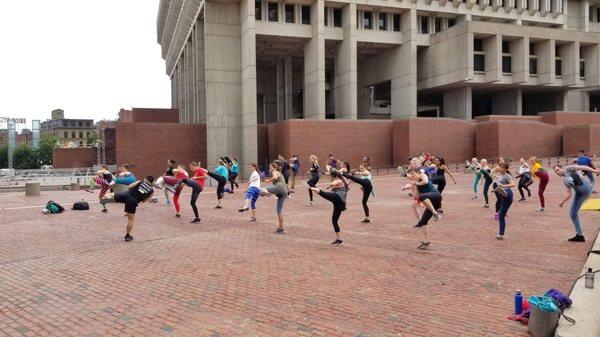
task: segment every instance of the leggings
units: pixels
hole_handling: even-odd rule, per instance
[[[270,185],[265,188],[268,192],[277,196],[276,211],[277,214],[281,214],[283,209],[284,203],[287,197],[287,190],[284,189],[277,185]]]
[[[196,204],[198,198],[202,190],[202,188],[197,181],[196,181],[192,179],[182,179],[183,184],[184,183],[191,188],[192,188],[192,192],[190,204],[193,210],[195,217],[195,218],[199,218],[199,215],[198,210]]]
[[[502,196],[495,190],[497,187],[497,183],[495,183],[491,186],[494,188],[494,193],[496,198],[495,207],[495,213],[499,213],[502,201]]]
[[[481,177],[481,173],[477,172],[478,173],[475,173],[473,181],[473,185],[472,185],[474,193],[477,194],[478,190],[478,185],[480,181]]]
[[[442,193],[445,188],[446,184],[446,180],[444,176],[434,176],[432,179],[432,183],[438,186],[437,187],[438,192]]]
[[[547,186],[549,182],[549,176],[547,172],[542,172],[538,171],[534,174],[539,177],[540,180],[538,190],[538,194],[540,201],[541,207],[545,209],[545,202],[544,193]]]
[[[342,175],[347,178],[360,185],[361,185],[363,192],[362,203],[364,212],[366,217],[368,218],[369,216],[369,209],[367,203],[373,189],[373,187],[371,181],[367,179],[361,178],[357,178],[352,175],[345,173]]]
[[[485,179],[484,185],[483,188],[483,195],[485,200],[485,204],[488,205],[489,205],[489,199],[488,192],[489,194],[489,189],[492,183],[492,179]]]
[[[441,208],[442,196],[440,192],[430,192],[424,193],[419,195],[419,201],[423,202],[428,199],[430,200],[433,206],[436,210]],[[427,207],[423,213],[418,223],[419,226],[423,226],[427,225],[433,214]]]
[[[528,176],[522,175],[521,176],[518,183],[518,189],[522,199],[523,197],[524,199],[524,194],[523,189],[525,189],[528,193],[528,195],[531,195],[531,192],[528,187],[531,184],[527,184],[532,180]]]
[[[229,176],[229,181],[231,185],[231,191],[233,192],[234,188],[234,184],[237,188],[238,184],[235,181],[238,176],[238,173],[236,172],[231,172]]]
[[[313,175],[307,182],[307,184],[311,187],[315,187],[319,180],[319,176],[317,175]],[[309,189],[308,194],[309,192],[309,196],[311,203],[313,200],[313,194],[312,190]]]
[[[509,189],[505,189],[507,195],[504,197],[498,195],[501,201],[501,203],[499,211],[499,234],[503,236],[505,232],[506,222],[505,218],[510,207],[513,201],[513,195],[512,190]]]
[[[181,207],[180,208],[179,198],[183,187],[179,187],[173,195],[173,203],[175,207],[177,213],[180,213]]]
[[[217,192],[217,197],[220,201],[224,196],[224,188],[227,182],[227,179],[221,175],[213,172],[207,171],[207,175],[208,175],[212,178],[218,182],[216,194]]]
[[[319,195],[333,204],[332,223],[335,232],[338,233],[340,232],[338,221],[340,217],[342,212],[346,207],[346,205],[339,195],[333,192],[329,192],[320,190]]]
[[[593,187],[592,183],[586,182],[581,186],[577,186],[573,188],[575,192],[574,195],[569,212],[569,214],[575,228],[577,235],[583,235],[582,227],[578,213],[580,209],[584,202],[588,199],[591,194]]]

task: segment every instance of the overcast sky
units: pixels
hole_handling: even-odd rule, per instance
[[[0,117],[25,117],[29,126],[32,119],[47,120],[52,109],[62,108],[67,118],[115,119],[120,108],[143,107],[170,107],[170,86],[156,38],[156,18],[159,0],[0,0],[0,70]]]

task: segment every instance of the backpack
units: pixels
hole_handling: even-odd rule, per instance
[[[62,213],[64,210],[64,208],[59,204],[51,200],[49,201],[48,201],[45,208],[53,214],[56,213]]]
[[[73,206],[72,205],[72,210],[89,210],[89,204],[85,201],[78,201],[80,202],[75,202]]]

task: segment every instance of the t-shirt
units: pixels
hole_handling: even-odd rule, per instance
[[[338,160],[336,159],[330,159],[328,163],[328,164],[331,168],[335,168],[336,170],[338,167]]]
[[[141,202],[146,199],[153,193],[153,190],[152,185],[146,182],[142,182],[130,190],[131,195],[136,201]]]
[[[215,168],[215,173],[216,173],[222,176],[226,179],[228,179],[229,176],[227,168],[221,165],[220,165]]]
[[[586,166],[591,166],[592,162],[590,158],[586,156],[581,156],[577,158],[577,165]]]
[[[173,170],[174,170],[173,166],[168,166],[168,167],[165,172],[165,175],[168,176],[174,176]]]
[[[583,178],[581,174],[576,170],[572,168],[567,168],[566,170],[565,168],[564,185],[568,187],[582,186],[583,184]]]
[[[233,163],[231,168],[231,172],[234,173],[238,173],[239,169],[239,167],[237,163]]]
[[[507,185],[513,180],[512,176],[510,174],[506,173],[501,176],[497,179],[498,184]],[[507,186],[503,186],[504,189],[509,189],[509,187]]]
[[[260,188],[260,176],[258,172],[257,171],[253,171],[250,177],[249,186],[249,188],[254,187],[261,189]]]
[[[200,167],[196,169],[194,173],[194,177],[196,177],[205,176],[207,172],[208,171],[203,168]],[[201,187],[204,188],[205,184],[205,179],[207,178],[196,178],[193,180],[196,180]]]

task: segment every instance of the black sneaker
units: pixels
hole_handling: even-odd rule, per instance
[[[200,223],[201,221],[201,219],[200,218],[196,218],[194,219],[189,223]]]
[[[343,244],[342,240],[338,239],[334,240],[336,241],[331,242],[332,245],[341,245]]]
[[[213,208],[217,209],[222,209],[222,206],[218,205]]]
[[[129,241],[133,240],[133,236],[129,235],[131,234],[126,234],[124,238],[125,241]]]
[[[285,229],[281,228],[277,228],[275,232],[275,234],[285,234]]]
[[[360,222],[365,223],[370,223],[371,222],[370,219],[366,219],[366,218]]]
[[[104,213],[108,212],[108,209],[103,209],[100,211]]]
[[[430,242],[428,241],[421,241],[420,245],[416,248],[419,250],[423,250],[428,248],[430,244]]]
[[[181,214],[175,214],[176,219],[177,218],[181,218]]]
[[[583,235],[576,234],[574,237],[568,239],[569,242],[585,242],[585,239]]]
[[[527,199],[523,197],[524,198],[521,198],[518,200],[519,202],[524,201]]]

